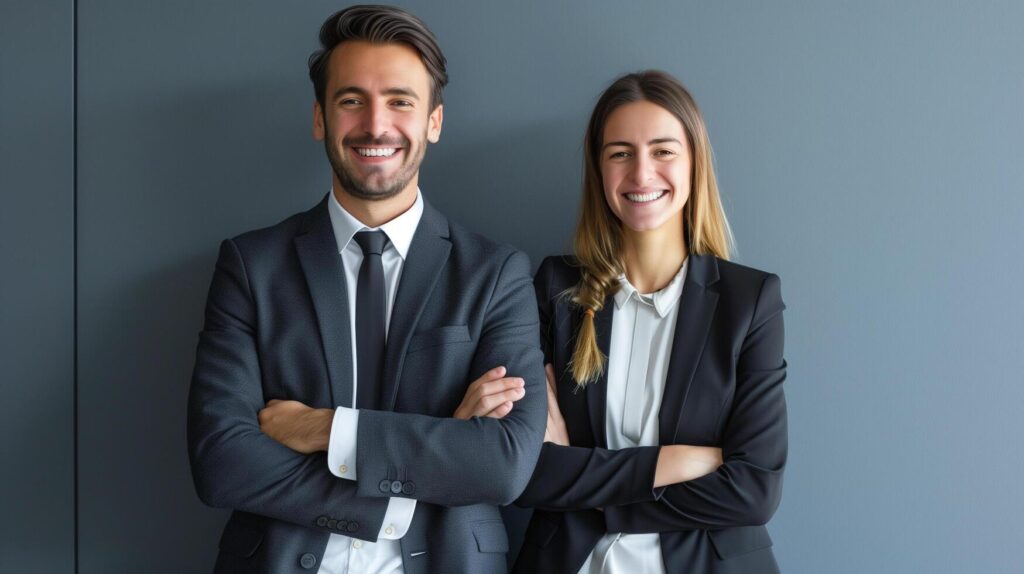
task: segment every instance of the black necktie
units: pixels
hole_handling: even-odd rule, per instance
[[[357,382],[357,409],[378,409],[386,340],[385,327],[386,305],[386,292],[381,255],[387,243],[387,237],[383,231],[367,231],[358,233],[353,237],[363,251],[363,260],[360,267],[356,291]]]

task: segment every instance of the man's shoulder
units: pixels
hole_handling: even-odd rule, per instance
[[[529,260],[526,254],[514,246],[497,241],[470,229],[452,220],[448,220],[449,232],[449,239],[452,245],[453,254],[460,260],[469,262],[482,268],[500,268],[505,266],[511,259],[519,263],[525,263],[529,268]]]

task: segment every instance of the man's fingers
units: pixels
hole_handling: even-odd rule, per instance
[[[491,395],[501,392],[516,388],[522,388],[526,385],[523,379],[515,377],[509,377],[496,380],[481,384],[478,390],[480,397]]]
[[[505,402],[512,402],[517,401],[525,396],[525,390],[516,388],[484,397],[478,403],[478,410],[481,414],[489,412]]]
[[[487,417],[496,418],[500,419],[507,415],[513,409],[513,404],[510,400],[501,404],[496,407],[491,411],[486,414]]]

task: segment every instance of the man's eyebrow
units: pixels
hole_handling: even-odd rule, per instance
[[[409,87],[392,87],[386,89],[381,92],[382,95],[395,96],[402,96],[411,98],[418,101],[420,99],[417,93]],[[352,94],[364,97],[368,96],[369,92],[361,87],[351,86],[344,86],[335,91],[333,99],[336,100],[346,94]]]
[[[653,139],[647,142],[647,145],[654,145],[673,142],[682,145],[682,143],[677,138],[669,137],[665,137],[663,138],[659,138]],[[606,143],[602,146],[602,150],[606,148],[615,146],[626,147],[633,147],[633,144],[623,141],[614,141]]]

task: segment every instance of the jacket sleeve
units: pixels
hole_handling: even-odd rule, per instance
[[[188,448],[194,482],[200,499],[207,505],[244,511],[330,532],[328,520],[345,521],[345,535],[375,541],[388,505],[388,498],[368,498],[359,496],[355,483],[330,475],[323,453],[306,455],[295,452],[262,433],[256,416],[266,403],[262,389],[260,363],[255,340],[256,314],[243,261],[234,242],[227,240],[222,243],[207,302],[204,328],[200,333],[188,404]]]
[[[768,274],[762,285],[751,324],[741,348],[736,371],[736,389],[731,412],[725,426],[721,445],[724,462],[715,472],[700,478],[658,489],[658,501],[604,508],[608,532],[641,533],[697,529],[714,529],[765,524],[774,513],[781,499],[783,472],[787,455],[787,420],[783,384],[786,377],[786,363],[783,357],[784,343],[783,304],[779,278]]]
[[[567,511],[609,507],[655,500],[656,494],[652,487],[660,447],[639,447],[617,450],[556,445],[552,443],[544,443],[539,460],[529,484],[515,504],[521,506],[550,511]]]
[[[404,496],[439,505],[456,506],[481,503],[503,505],[511,503],[526,486],[540,452],[546,421],[545,378],[538,336],[538,322],[535,297],[531,283],[529,262],[524,253],[512,252],[503,263],[486,311],[480,338],[471,363],[471,373],[476,377],[498,365],[505,365],[509,376],[522,377],[525,382],[525,395],[504,418],[477,417],[467,420],[361,409],[357,434],[358,494],[368,498],[383,500],[390,496]],[[409,478],[401,494],[394,494],[380,481],[389,475]]]

